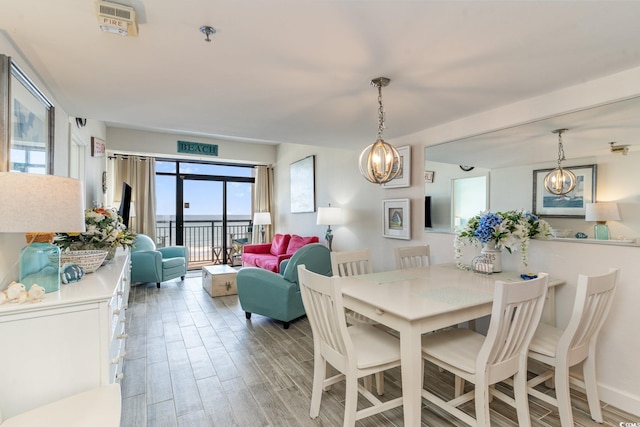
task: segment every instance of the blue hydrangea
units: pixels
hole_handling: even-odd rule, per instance
[[[502,218],[494,213],[489,213],[482,216],[479,223],[477,230],[475,231],[475,235],[481,243],[487,243],[492,237],[495,230],[502,222]]]

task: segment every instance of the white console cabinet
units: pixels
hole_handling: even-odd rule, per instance
[[[125,314],[130,286],[130,260],[129,251],[118,250],[116,256],[110,263],[87,275],[79,282],[62,286],[59,292],[47,293],[39,303],[7,303],[0,305],[0,413],[7,418],[58,399],[98,386],[120,381],[125,353]]]

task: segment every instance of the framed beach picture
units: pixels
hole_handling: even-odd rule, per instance
[[[400,171],[397,177],[390,181],[382,185],[382,187],[387,188],[397,188],[408,187],[410,186],[411,164],[411,146],[404,146],[396,148],[400,156]]]
[[[290,183],[291,213],[300,213],[315,212],[315,156],[312,155],[295,162],[290,165]]]
[[[549,193],[544,187],[544,180],[546,176],[552,169],[533,170],[533,213],[540,216],[555,217],[585,218],[586,204],[594,202],[596,194],[596,177],[597,167],[594,163],[593,165],[587,165],[567,167],[563,168],[572,171],[576,176],[577,181],[576,186],[570,193],[560,196]]]
[[[383,237],[410,240],[410,199],[406,198],[404,199],[393,199],[383,200]]]

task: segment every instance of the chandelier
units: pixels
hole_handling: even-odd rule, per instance
[[[397,150],[391,145],[383,140],[384,122],[384,109],[382,101],[382,87],[386,86],[390,83],[390,79],[384,77],[373,79],[370,83],[378,88],[378,116],[379,120],[377,138],[375,142],[364,149],[360,156],[359,163],[360,171],[364,178],[373,183],[382,184],[386,183],[397,177],[401,171],[401,167],[400,156]]]
[[[547,174],[544,180],[544,188],[550,193],[556,195],[565,195],[572,191],[575,188],[577,181],[575,174],[569,170],[561,168],[561,162],[565,160],[565,157],[562,140],[562,134],[568,131],[568,129],[557,129],[552,132],[558,134],[558,152],[557,167]]]

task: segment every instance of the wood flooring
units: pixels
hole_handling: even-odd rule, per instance
[[[191,271],[184,281],[176,280],[163,283],[159,290],[153,282],[132,287],[126,316],[128,335],[122,387],[122,427],[206,426],[237,427],[276,426],[290,427],[305,426],[342,426],[344,386],[338,383],[323,395],[319,418],[309,419],[309,412],[313,367],[313,347],[311,329],[306,318],[293,321],[289,330],[284,330],[281,323],[255,314],[247,321],[235,295],[212,298],[201,288],[201,271]],[[557,410],[531,397],[530,406],[533,426],[560,426]],[[453,396],[453,376],[426,364],[425,378],[443,397]],[[422,426],[460,426],[464,424],[426,402],[422,411]],[[357,422],[357,427],[403,426],[401,407]],[[495,398],[491,406],[492,426],[517,426],[515,410]],[[573,399],[575,423],[580,426],[601,426],[590,419],[585,396],[575,392]],[[640,422],[639,418],[603,404],[605,426],[618,426],[622,423]],[[400,372],[398,368],[386,372],[384,400],[400,396]],[[473,401],[462,407],[466,412],[473,414]]]

